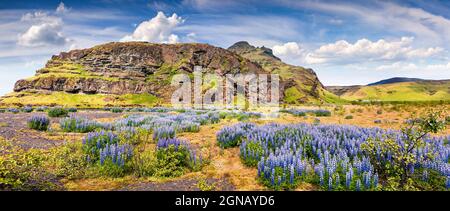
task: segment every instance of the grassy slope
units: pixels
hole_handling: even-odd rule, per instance
[[[450,81],[440,83],[430,82],[406,82],[363,87],[356,91],[348,92],[341,96],[343,98],[347,100],[369,100],[392,101],[429,101],[450,100]]]
[[[241,54],[244,57],[250,60],[258,63],[265,69],[274,74],[279,74],[280,78],[285,80],[290,79],[294,79],[297,85],[293,87],[286,89],[284,93],[285,95],[284,101],[288,104],[300,104],[300,102],[312,103],[313,104],[321,103],[321,100],[327,103],[345,103],[346,101],[338,96],[320,87],[318,91],[319,99],[311,95],[312,86],[305,85],[305,81],[312,81],[316,80],[316,76],[312,74],[304,68],[299,66],[294,66],[290,65],[264,54],[261,49],[257,49],[256,51],[248,52]]]
[[[107,106],[129,106],[133,105],[152,106],[156,104],[160,103],[158,98],[150,94],[136,94],[116,95],[94,94],[71,94],[63,92],[54,92],[50,94],[34,93],[13,93],[6,96],[0,102],[6,105],[21,105],[25,104],[38,105],[60,105],[68,107],[76,107],[99,108]]]

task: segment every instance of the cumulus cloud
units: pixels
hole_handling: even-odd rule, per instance
[[[425,73],[430,72],[450,73],[450,62],[446,64],[445,63],[441,64],[434,64],[418,65],[413,63],[403,62],[396,62],[394,63],[385,65],[381,65],[375,69],[379,71],[396,72],[398,72],[420,71]]]
[[[276,56],[281,58],[284,61],[288,63],[294,63],[292,64],[299,63],[303,63],[304,58],[306,54],[306,52],[298,43],[294,42],[288,42],[281,45],[276,45],[272,47],[273,52]]]
[[[54,16],[48,15],[48,13],[42,12],[35,12],[33,13],[28,13],[22,16],[21,21],[25,23],[31,23],[32,25],[23,33],[19,35],[18,40],[18,44],[23,46],[32,47],[50,45],[63,45],[70,41],[62,34],[62,30],[63,22],[61,18]]]
[[[122,38],[121,41],[144,41],[164,43],[177,43],[179,39],[177,35],[173,33],[174,29],[185,21],[175,13],[172,16],[168,17],[162,12],[158,12],[155,17],[147,21],[145,21],[139,24],[133,33]]]
[[[290,7],[304,9],[310,9],[335,14],[341,15],[341,17],[352,17],[363,23],[368,24],[372,27],[378,28],[384,30],[388,29],[392,32],[404,32],[411,33],[422,40],[422,42],[439,43],[447,43],[450,39],[448,35],[450,32],[450,19],[440,15],[433,14],[423,9],[405,6],[386,1],[377,1],[373,3],[373,6],[367,6],[367,4],[352,3],[346,2],[336,2],[331,4],[321,1],[298,1],[280,0],[280,2]]]
[[[431,48],[416,48],[412,47],[413,37],[403,37],[399,40],[393,41],[388,41],[383,39],[373,42],[367,39],[361,39],[352,44],[344,40],[340,40],[333,43],[324,45],[306,55],[305,61],[310,64],[327,63],[352,63],[378,61],[389,61],[413,59],[429,58],[430,57],[435,56],[443,52],[443,49],[439,47]]]
[[[58,14],[62,14],[67,12],[69,11],[69,7],[68,9],[63,2],[60,2],[60,3],[56,9],[56,13]]]

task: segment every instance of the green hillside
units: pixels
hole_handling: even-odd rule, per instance
[[[408,82],[395,83],[379,85],[369,86],[363,86],[358,89],[353,89],[346,92],[341,95],[341,98],[352,101],[359,100],[384,101],[450,101],[450,80],[444,80],[442,81],[430,81]]]

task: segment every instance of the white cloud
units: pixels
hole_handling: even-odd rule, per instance
[[[60,18],[55,16],[51,16],[46,13],[42,12],[37,12],[33,13],[28,13],[21,17],[21,22],[29,22],[33,24],[23,33],[19,35],[18,40],[18,44],[23,46],[32,47],[50,45],[63,45],[70,41],[62,33],[62,29],[63,23]]]
[[[328,21],[330,24],[337,25],[341,25],[345,22],[343,20],[339,19],[331,19]]]
[[[304,58],[306,55],[306,50],[301,47],[298,43],[294,42],[288,42],[281,45],[276,45],[272,47],[272,48],[274,55],[280,58],[285,62],[294,64],[299,63],[304,63]]]
[[[450,39],[450,20],[442,16],[433,14],[420,8],[416,8],[403,6],[390,2],[382,1],[376,1],[370,6],[354,3],[340,3],[338,2],[331,4],[319,1],[297,1],[281,0],[279,1],[290,7],[296,7],[302,9],[309,9],[341,15],[340,17],[350,17],[358,22],[361,22],[368,25],[369,27],[381,29],[385,32],[405,32],[413,34],[423,42],[437,44],[447,44]]]
[[[441,64],[432,64],[418,65],[414,63],[402,62],[396,62],[394,63],[385,65],[381,65],[375,69],[379,71],[396,72],[403,72],[420,71],[425,73],[430,72],[439,72],[442,74],[450,74],[450,62],[446,64],[445,63]]]
[[[60,3],[56,9],[56,13],[61,14],[68,12],[70,9],[66,7],[64,3],[62,2],[60,2]]]
[[[383,39],[373,42],[367,39],[360,39],[353,44],[348,42],[345,40],[340,40],[333,43],[324,45],[314,51],[307,54],[305,60],[308,64],[329,63],[357,63],[362,62],[385,61],[393,61],[413,59],[422,59],[435,56],[443,52],[443,49],[439,47],[433,48],[416,48],[412,47],[413,37],[403,37],[399,40],[393,41],[388,41]]]
[[[399,62],[395,62],[395,63],[383,65],[377,67],[376,70],[381,71],[403,71],[401,72],[409,71],[413,71],[418,70],[418,66],[416,64],[412,63]]]
[[[158,14],[153,18],[147,21],[145,21],[139,24],[133,33],[122,38],[121,41],[144,41],[164,43],[177,43],[179,38],[176,34],[173,34],[174,29],[185,21],[174,13],[171,17],[166,17],[163,12],[158,12]]]

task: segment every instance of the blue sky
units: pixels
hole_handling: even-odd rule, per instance
[[[60,52],[80,48],[85,48],[106,42],[138,40],[167,43],[186,42],[200,42],[226,48],[238,41],[245,40],[256,46],[264,46],[272,48],[275,54],[288,63],[313,68],[325,85],[340,85],[365,84],[394,76],[417,77],[429,79],[450,79],[450,1],[425,0],[421,1],[334,1],[308,0],[303,1],[289,0],[227,0],[191,0],[169,1],[139,0],[35,1],[14,0],[16,1],[0,1],[0,95],[11,91],[16,80],[32,76],[36,69],[42,68],[51,56]]]

